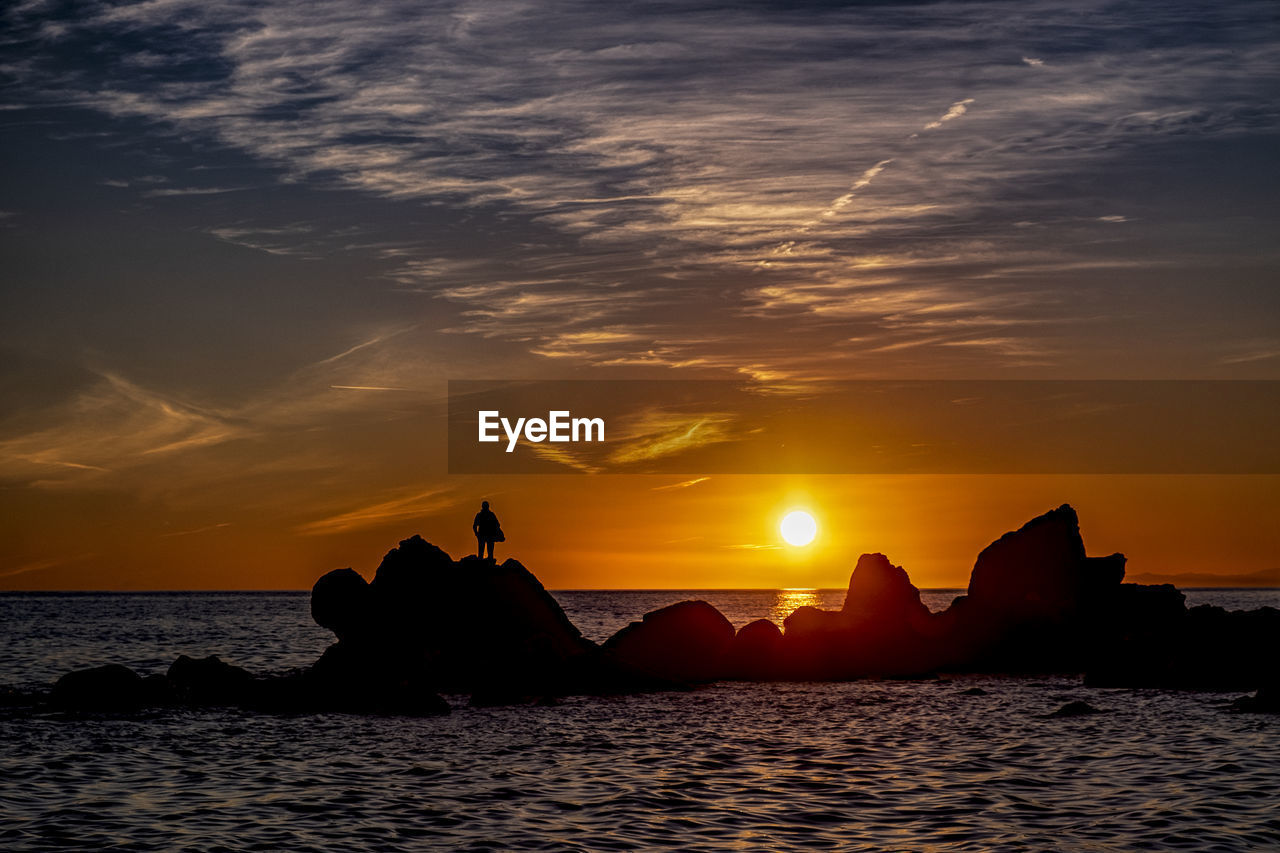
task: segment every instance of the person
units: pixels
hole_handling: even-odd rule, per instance
[[[478,551],[477,556],[484,559],[487,545],[488,559],[494,560],[494,542],[506,540],[501,531],[499,521],[494,513],[490,510],[488,501],[482,501],[482,507],[473,520],[473,531],[477,538],[478,544]]]

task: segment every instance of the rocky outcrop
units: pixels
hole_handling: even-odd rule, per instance
[[[828,679],[880,676],[911,676],[926,673],[939,663],[933,618],[902,566],[894,566],[884,554],[862,554],[855,566],[841,611],[825,611],[807,606],[798,609],[784,620],[785,632],[781,649],[782,670],[789,678]]]
[[[115,664],[71,673],[54,684],[47,703],[68,710],[128,710],[151,705],[233,705],[283,711],[338,711],[423,715],[449,712],[441,693],[470,693],[473,704],[554,702],[556,695],[660,688],[723,679],[784,680],[922,676],[935,671],[1087,672],[1086,683],[1101,686],[1251,689],[1280,682],[1280,665],[1269,651],[1280,644],[1280,611],[1270,608],[1235,613],[1212,607],[1186,608],[1184,595],[1170,585],[1123,584],[1125,556],[1088,557],[1075,511],[1065,504],[1000,537],[978,555],[967,592],[942,613],[930,613],[904,569],[877,552],[858,558],[840,611],[801,606],[779,625],[760,619],[735,632],[729,620],[706,601],[683,601],[644,615],[599,646],[584,638],[536,577],[515,559],[498,564],[471,556],[458,560],[416,535],[384,556],[371,582],[350,568],[328,572],[314,584],[310,607],[315,622],[333,631],[337,640],[311,667],[282,676],[257,677],[216,657],[177,659],[165,675],[141,676]],[[8,707],[40,704],[44,697],[10,691],[0,697]],[[1274,689],[1240,701],[1241,710],[1272,708]],[[1056,717],[1083,710],[1067,706]]]
[[[968,591],[938,618],[938,632],[946,646],[944,665],[989,670],[1028,671],[1079,671],[1098,654],[1098,642],[1108,635],[1105,617],[1119,606],[1116,597],[1124,575],[1124,554],[1095,558],[1087,556],[1075,510],[1065,504],[1028,522],[1016,531],[1005,534],[981,551],[972,570]]]
[[[608,660],[625,672],[633,673],[642,679],[680,683],[710,681],[730,675],[730,648],[736,638],[733,626],[716,608],[702,600],[680,602],[646,614],[641,621],[631,623],[609,638],[603,645]]]
[[[471,556],[455,562],[444,551],[415,535],[385,555],[370,584],[349,568],[324,575],[313,588],[312,611],[318,623],[333,630],[339,641],[309,672],[310,683],[323,695],[335,697],[350,691],[393,705],[399,696],[426,695],[441,690],[482,694],[486,701],[532,697],[578,689],[598,665],[596,645],[585,639],[537,578],[515,559],[498,564]]]

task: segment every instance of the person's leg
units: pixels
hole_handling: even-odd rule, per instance
[[[493,539],[487,539],[486,542],[488,554],[488,558],[492,560],[494,557],[494,547],[495,543]]]
[[[484,558],[485,544],[485,540],[478,536],[477,538],[478,546],[477,553],[477,557],[482,559]]]

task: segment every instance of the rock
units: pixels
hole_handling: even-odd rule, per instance
[[[996,539],[977,556],[967,593],[932,622],[946,652],[946,667],[982,671],[1010,671],[1077,672],[1087,669],[1113,642],[1112,620],[1120,605],[1117,596],[1123,579],[1125,559],[1121,553],[1095,559],[1086,555],[1075,509],[1065,504]]]
[[[1087,558],[1076,513],[1070,505],[1063,504],[988,545],[978,556],[969,582],[968,599],[973,606],[1021,622],[1040,620],[1058,621],[1075,613],[1083,606],[1104,595],[1123,580],[1125,557],[1119,553],[1103,558]]]
[[[747,624],[737,631],[729,652],[729,665],[731,676],[747,680],[772,680],[782,676],[781,657],[783,635],[777,625],[768,619],[760,619]]]
[[[1117,625],[1118,640],[1088,670],[1085,682],[1091,686],[1112,687],[1155,687],[1173,689],[1249,690],[1280,680],[1280,658],[1272,654],[1258,654],[1256,650],[1276,648],[1280,641],[1280,612],[1270,606],[1248,611],[1227,611],[1219,607],[1203,605],[1186,611],[1167,625],[1141,630],[1125,621]]]
[[[318,623],[336,632],[344,665],[386,682],[382,687],[363,680],[359,689],[392,696],[406,678],[419,691],[444,689],[484,694],[488,701],[516,701],[580,688],[594,677],[598,662],[597,646],[583,637],[537,578],[515,559],[499,564],[469,556],[455,563],[446,552],[415,535],[385,554],[370,585],[349,569],[329,573],[313,588],[312,611]],[[341,692],[355,677],[348,673],[326,688]],[[318,684],[337,672],[318,666]]]
[[[820,634],[829,634],[843,630],[845,625],[838,612],[828,611],[809,605],[803,605],[784,618],[784,636],[791,638]]]
[[[1084,701],[1073,701],[1064,705],[1055,711],[1045,716],[1055,718],[1077,717],[1098,714],[1103,712]]]
[[[311,614],[316,623],[331,630],[341,639],[354,633],[368,628],[372,593],[368,584],[361,575],[349,567],[332,571],[322,576],[313,587],[311,597]]]
[[[604,643],[603,649],[614,662],[625,669],[656,679],[673,682],[701,682],[725,677],[728,671],[728,653],[736,635],[731,623],[715,608],[703,600],[680,602],[646,614],[641,622],[633,622],[619,631]]]
[[[244,703],[252,698],[254,679],[250,673],[243,669],[224,662],[214,654],[198,660],[182,654],[170,667],[166,677],[176,699],[184,703],[198,705],[231,705]]]
[[[349,643],[339,642],[330,646],[315,664],[283,688],[268,689],[269,702],[275,706],[296,710],[315,710],[414,716],[450,714],[450,705],[434,690],[435,674],[424,657],[412,658],[382,656],[355,649]]]
[[[989,692],[979,687],[972,687],[965,690],[961,691],[960,695],[971,696],[983,696],[988,695]]]
[[[921,601],[919,590],[911,583],[906,571],[900,566],[894,566],[884,554],[861,554],[851,575],[849,586],[840,615],[842,623],[851,627],[862,627],[880,632],[895,633],[905,629],[918,630],[930,621],[931,613]]]
[[[1257,713],[1280,714],[1280,682],[1273,682],[1258,689],[1254,696],[1244,696],[1239,698],[1232,703],[1231,710],[1242,713]]]
[[[843,608],[836,612],[801,606],[784,620],[783,655],[785,675],[798,679],[844,679],[864,677],[919,677],[932,671],[939,657],[933,627],[934,620],[902,566],[894,566],[883,554],[862,554],[854,568]]]
[[[136,672],[120,664],[110,664],[71,672],[58,679],[53,688],[50,697],[51,703],[58,707],[76,710],[124,710],[142,707],[146,702],[143,680]]]

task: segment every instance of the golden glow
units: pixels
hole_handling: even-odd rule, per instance
[[[781,628],[786,618],[797,609],[802,606],[823,607],[824,603],[818,589],[786,589],[777,591],[776,600],[767,617]]]
[[[790,545],[797,547],[803,547],[809,545],[817,535],[817,524],[812,515],[802,510],[795,510],[785,515],[780,524],[780,532],[784,540]]]

